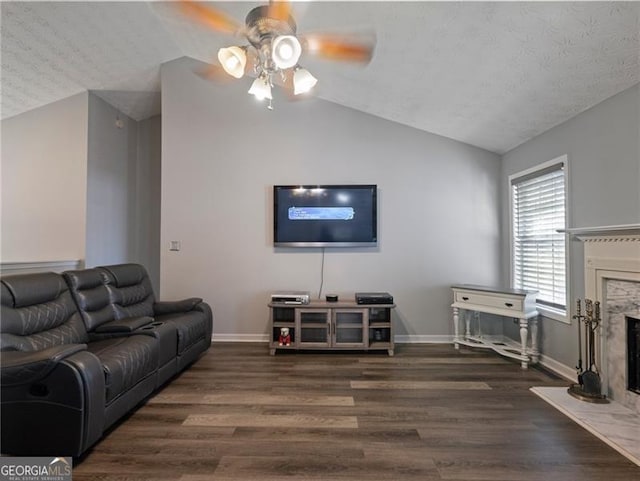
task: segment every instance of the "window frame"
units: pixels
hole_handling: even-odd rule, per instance
[[[509,285],[513,288],[515,279],[514,272],[514,218],[513,185],[519,179],[526,177],[535,177],[537,173],[543,174],[544,172],[558,166],[562,166],[564,173],[565,207],[565,231],[571,225],[569,176],[570,172],[568,156],[565,154],[553,159],[516,173],[509,175],[507,180],[508,184],[507,188],[508,192],[509,210],[508,214],[509,228]],[[536,302],[536,306],[539,313],[545,317],[568,324],[571,324],[570,318],[571,306],[570,308],[571,291],[570,272],[571,244],[568,233],[564,231],[565,241],[565,309],[560,309]]]

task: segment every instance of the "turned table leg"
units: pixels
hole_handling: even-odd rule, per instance
[[[453,314],[454,336],[454,345],[455,349],[459,349],[460,347],[458,343],[459,339],[459,308],[455,307],[453,307]]]
[[[538,317],[533,317],[531,320],[531,327],[530,325],[531,333],[531,349],[530,351],[532,363],[537,363],[539,360],[538,335]]]
[[[528,357],[527,348],[528,326],[528,319],[520,319],[519,325],[520,327],[521,352],[522,357]],[[527,369],[528,365],[528,361],[522,360],[521,365],[522,369]]]

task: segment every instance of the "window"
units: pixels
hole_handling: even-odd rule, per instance
[[[512,256],[512,284],[515,288],[538,291],[537,303],[546,316],[548,311],[562,316],[566,314],[567,285],[567,276],[566,235],[556,230],[566,228],[566,190],[566,155],[530,170],[510,176],[512,236],[511,242]]]

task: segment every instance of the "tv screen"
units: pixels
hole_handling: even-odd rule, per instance
[[[274,206],[274,245],[290,247],[361,247],[377,245],[377,185],[326,185],[280,186],[276,185],[273,192]]]

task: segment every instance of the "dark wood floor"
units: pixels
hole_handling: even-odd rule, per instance
[[[74,467],[73,480],[170,480],[193,481],[216,480],[351,480],[355,481],[400,480],[624,481],[640,479],[640,468],[527,390],[532,386],[562,386],[567,382],[534,367],[523,372],[519,365],[489,352],[463,348],[457,353],[451,345],[399,345],[394,357],[373,353],[279,353],[271,358],[266,344],[215,344],[207,354],[115,428]]]

